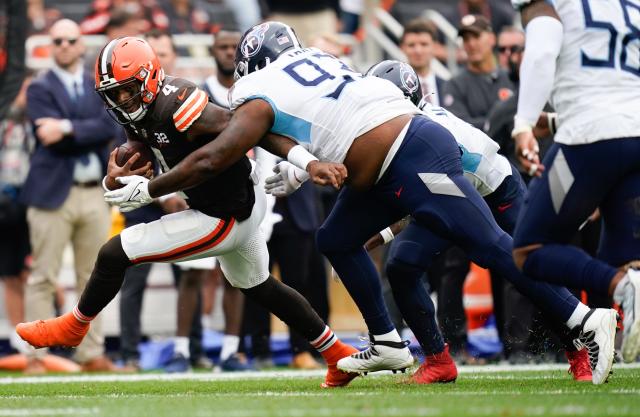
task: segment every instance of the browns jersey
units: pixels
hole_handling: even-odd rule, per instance
[[[132,139],[142,140],[152,148],[164,172],[176,165],[191,153],[215,138],[209,135],[188,139],[187,130],[200,116],[209,101],[208,95],[190,81],[181,78],[166,76],[161,91],[150,107],[142,120],[126,126],[127,132]],[[252,168],[247,157],[244,157],[221,174],[197,186],[184,191],[188,199],[189,206],[210,216],[224,219],[233,217],[241,221],[250,216],[255,200],[252,182],[249,177]]]

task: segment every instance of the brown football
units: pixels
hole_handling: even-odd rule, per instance
[[[151,162],[152,166],[154,165],[155,157],[150,147],[141,142],[135,141],[131,141],[123,144],[124,145],[119,146],[116,155],[116,164],[121,167],[136,153],[140,153],[140,156],[131,167],[131,170],[135,170],[144,166],[147,162]]]

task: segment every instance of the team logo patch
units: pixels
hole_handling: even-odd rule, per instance
[[[242,42],[240,49],[244,57],[247,58],[251,57],[257,54],[263,44],[266,31],[269,29],[269,23],[263,23],[263,24],[256,26],[245,38]]]
[[[400,77],[402,85],[408,90],[411,94],[417,91],[419,87],[419,81],[415,73],[410,66],[404,64],[400,66]]]

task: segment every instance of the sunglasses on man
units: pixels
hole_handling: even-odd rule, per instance
[[[525,49],[524,48],[518,45],[513,45],[511,46],[500,46],[497,48],[499,53],[503,54],[504,53],[508,51],[512,54],[516,53],[521,52]]]
[[[71,46],[72,46],[79,40],[76,38],[56,38],[54,39],[53,40],[53,44],[57,46],[61,46],[64,42],[66,42]]]

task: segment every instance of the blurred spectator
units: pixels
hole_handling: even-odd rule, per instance
[[[519,54],[524,50],[525,40],[525,35],[522,30],[512,26],[507,26],[499,33],[497,43],[498,59],[500,68],[506,71],[510,71],[513,61],[511,61],[511,55],[515,54]]]
[[[139,15],[132,13],[125,8],[115,8],[112,12],[108,23],[105,28],[105,34],[109,40],[110,40],[122,37],[132,36],[136,36],[144,32],[148,26],[148,21],[140,17]]]
[[[29,172],[21,192],[21,201],[28,206],[27,216],[33,253],[33,266],[25,290],[25,320],[30,321],[53,316],[53,299],[64,251],[68,243],[72,243],[78,291],[82,291],[89,277],[100,247],[106,239],[110,224],[109,209],[103,198],[103,192],[100,182],[106,170],[107,144],[117,136],[120,129],[104,110],[104,104],[94,90],[93,74],[83,70],[82,59],[84,46],[78,25],[70,20],[64,19],[55,23],[50,30],[54,67],[32,82],[27,91],[27,115],[34,126],[37,145],[31,160]],[[91,327],[88,335],[75,352],[75,357],[85,371],[109,371],[115,369],[111,361],[104,356],[104,340],[99,319]],[[44,367],[40,359],[46,350],[30,350],[27,372],[44,372]]]
[[[440,94],[444,84],[444,80],[436,76],[431,69],[431,63],[434,58],[434,43],[436,36],[435,28],[429,22],[422,19],[417,19],[408,23],[404,28],[403,34],[400,40],[400,47],[407,57],[408,63],[416,72],[420,81],[422,92],[433,105],[440,106]]]
[[[235,58],[236,49],[241,37],[239,32],[233,31],[221,30],[214,35],[214,43],[211,48],[210,52],[216,64],[216,73],[206,78],[203,87],[204,91],[208,94],[210,100],[216,104],[223,107],[229,107],[228,98],[228,92],[234,82]]]
[[[166,75],[174,75],[176,70],[177,52],[176,47],[170,35],[166,32],[159,30],[151,30],[145,34],[145,38],[155,52]]]
[[[163,9],[168,19],[168,27],[167,29],[170,34],[195,33],[211,33],[212,25],[207,11],[202,8],[195,5],[192,0],[170,0],[163,5]]]
[[[499,33],[503,27],[513,25],[515,12],[509,1],[501,0],[459,0],[455,8],[451,8],[449,12],[445,12],[445,17],[453,24],[459,22],[463,16],[470,15],[480,15],[487,19],[491,26],[494,33]]]
[[[335,7],[337,2],[330,0],[265,0],[268,10],[268,20],[280,21],[292,27],[305,47],[310,45],[315,36],[324,34],[337,32],[337,20]]]
[[[350,51],[349,47],[341,42],[341,41],[337,34],[333,33],[326,33],[315,36],[311,41],[309,46],[317,48],[324,52],[328,53],[340,59],[343,63],[352,68],[354,68],[351,58],[347,55]]]
[[[25,50],[24,46],[28,22],[27,24],[26,4],[21,0],[9,0],[0,2],[0,119],[2,119],[13,102],[19,91],[22,84],[26,67],[25,64]]]
[[[35,34],[46,33],[54,22],[61,18],[62,14],[59,10],[52,8],[45,8],[45,0],[27,0],[27,15],[30,22],[29,34]]]
[[[26,219],[26,208],[18,200],[18,196],[25,180],[29,169],[29,157],[35,145],[35,139],[26,115],[26,89],[31,79],[27,77],[23,83],[20,91],[11,106],[5,118],[0,124],[0,277],[4,284],[4,297],[7,316],[12,329],[19,323],[24,321],[24,286],[28,273],[27,259],[30,252],[28,225]],[[13,329],[10,335],[11,346],[21,352],[26,351],[26,345]]]
[[[155,0],[94,0],[87,15],[80,24],[81,31],[85,34],[104,34],[113,14],[114,10],[121,10],[125,11],[129,14],[136,16],[141,25],[137,29],[137,33],[143,33],[155,28],[165,30],[168,28],[169,22],[168,18],[158,5]]]
[[[359,29],[361,16],[364,8],[364,0],[340,0],[339,2],[341,13],[340,17],[342,26],[341,31],[342,33],[353,34]]]
[[[259,2],[258,0],[224,0],[224,4],[233,12],[238,27],[236,28],[242,33],[261,21],[261,12]],[[228,30],[232,28],[224,28]]]
[[[466,15],[461,21],[459,27],[459,35],[463,37],[463,46],[468,57],[467,67],[444,85],[441,104],[457,116],[478,128],[483,129],[488,114],[495,103],[506,100],[514,94],[513,82],[509,79],[507,72],[498,68],[493,51],[496,42],[496,38],[487,19],[482,16],[474,15]]]

